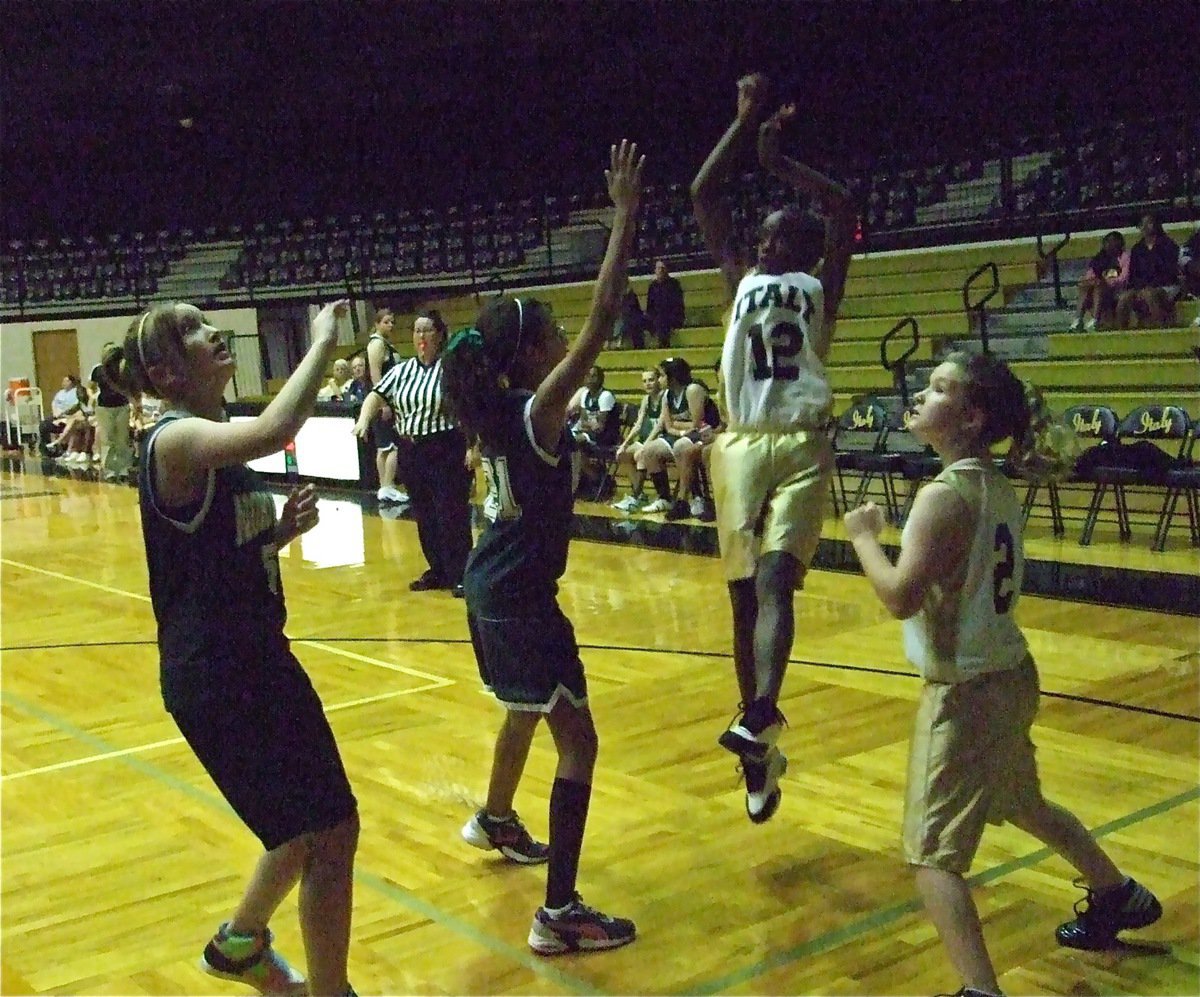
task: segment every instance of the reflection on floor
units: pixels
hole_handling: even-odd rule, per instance
[[[1031,529],[1026,545],[1025,593],[1097,604],[1166,611],[1200,617],[1200,553],[1186,545],[1186,529],[1181,526],[1166,554],[1138,550],[1135,544],[1097,542],[1090,548],[1079,548],[1073,539],[1057,540]],[[713,557],[719,555],[715,526],[692,521],[668,522],[657,516],[633,518],[619,515],[603,504],[579,502],[574,525],[574,539]],[[379,503],[372,492],[322,487],[322,527],[301,539],[305,559],[325,567],[362,562],[362,514],[395,520],[412,520],[411,506]],[[99,482],[95,468],[80,469],[46,459],[8,455],[0,461],[0,466],[11,471],[123,488],[129,485]],[[850,544],[842,537],[840,521],[828,520],[813,565],[816,569],[859,573],[859,567]],[[482,527],[481,509],[474,507],[475,528]],[[897,542],[893,530],[883,539]],[[0,490],[0,501],[9,495]]]

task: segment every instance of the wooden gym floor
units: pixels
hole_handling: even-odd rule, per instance
[[[760,828],[747,821],[733,759],[714,743],[736,707],[725,590],[715,558],[633,545],[575,541],[561,597],[583,647],[602,747],[579,883],[589,903],[638,920],[639,941],[615,953],[541,960],[525,948],[529,920],[543,893],[545,869],[511,867],[462,843],[458,829],[482,800],[499,709],[479,688],[461,604],[445,593],[409,593],[406,584],[422,570],[413,522],[364,513],[356,502],[323,501],[321,525],[282,556],[294,646],[326,704],[360,802],[363,828],[357,866],[352,978],[360,994],[933,994],[958,988],[899,857],[898,834],[906,745],[918,683],[901,656],[898,630],[857,575],[814,570],[797,602],[797,639],[782,706],[791,723],[781,742],[791,760],[778,816]],[[162,709],[135,492],[128,488],[42,475],[12,463],[0,474],[3,822],[1,991],[5,994],[189,994],[246,992],[201,975],[195,964],[207,936],[231,908],[258,848],[218,797]],[[1077,811],[1125,869],[1158,892],[1166,916],[1116,951],[1094,954],[1058,949],[1052,933],[1078,896],[1067,865],[1012,828],[989,829],[972,873],[990,947],[1009,994],[1194,994],[1200,992],[1198,718],[1200,639],[1196,617],[1027,596],[1019,611],[1041,669],[1044,693],[1036,734],[1046,795]],[[538,734],[517,804],[533,833],[543,836],[555,752],[544,729]],[[279,948],[303,966],[293,896],[273,922]],[[1177,545],[1167,562],[1144,553],[1151,569],[1194,573],[1195,553]]]

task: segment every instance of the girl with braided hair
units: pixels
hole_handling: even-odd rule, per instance
[[[1022,508],[1013,488],[992,460],[991,448],[1010,437],[1020,453],[1042,452],[1035,466],[1045,473],[1047,419],[1038,419],[1032,433],[1030,393],[996,356],[954,353],[933,371],[928,387],[916,396],[909,430],[939,454],[945,469],[919,493],[902,535],[900,556],[893,566],[877,540],[885,519],[873,502],[845,514],[846,529],[871,585],[892,615],[903,620],[905,653],[924,678],[910,751],[903,831],[905,858],[915,871],[918,891],[968,995],[1001,993],[965,878],[987,823],[1009,822],[1030,833],[1071,863],[1085,879],[1087,897],[1076,905],[1077,917],[1057,927],[1059,944],[1088,950],[1111,947],[1119,930],[1148,926],[1162,915],[1155,895],[1120,871],[1075,814],[1043,798],[1030,733],[1039,700],[1039,677],[1026,640],[1013,618],[1023,578]]]
[[[606,915],[583,904],[575,888],[597,750],[597,737],[587,698],[586,682],[572,626],[557,603],[558,581],[566,567],[574,487],[570,436],[565,431],[566,408],[592,368],[621,308],[641,186],[642,164],[632,143],[612,147],[606,186],[616,208],[607,250],[595,286],[591,310],[572,347],[546,305],[529,298],[498,297],[483,309],[474,328],[453,335],[443,357],[443,389],[451,410],[470,438],[478,438],[489,491],[483,508],[488,522],[468,561],[463,581],[471,635],[482,680],[507,711],[497,739],[486,805],[463,828],[463,837],[478,848],[496,848],[510,860],[527,863],[549,861],[545,902],[535,913],[527,942],[539,954],[615,948],[635,939],[634,922]],[[511,807],[536,725],[545,715],[559,755],[549,806],[549,847],[533,841]]]

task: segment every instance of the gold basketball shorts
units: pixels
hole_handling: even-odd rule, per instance
[[[818,545],[833,466],[833,450],[823,428],[789,432],[730,430],[717,435],[712,447],[711,466],[721,555],[727,580],[733,581],[753,577],[760,557],[770,551],[791,553],[806,570]]]

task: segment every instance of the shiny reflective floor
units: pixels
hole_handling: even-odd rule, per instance
[[[346,494],[323,500],[320,525],[282,556],[294,646],[324,700],[361,805],[363,828],[357,871],[352,977],[360,993],[482,994],[933,994],[959,986],[918,906],[897,847],[906,744],[918,683],[901,658],[898,629],[854,572],[815,570],[797,601],[798,636],[782,705],[791,725],[782,742],[791,759],[780,813],[761,828],[747,822],[733,761],[715,742],[736,706],[725,589],[701,528],[625,525],[585,506],[561,598],[583,646],[602,748],[579,883],[587,901],[638,921],[640,940],[617,953],[542,960],[524,946],[530,918],[544,891],[544,869],[511,867],[462,843],[458,829],[483,798],[498,708],[479,688],[461,602],[442,592],[410,593],[406,585],[423,570],[413,522]],[[220,800],[162,709],[135,492],[10,462],[0,476],[2,819],[2,993],[163,994],[241,993],[194,968],[205,939],[228,912],[256,855],[256,843]],[[1046,794],[1077,811],[1119,863],[1162,897],[1166,916],[1118,951],[1094,954],[1058,949],[1052,933],[1078,896],[1068,867],[1012,828],[990,829],[972,871],[992,953],[1010,994],[1200,993],[1198,770],[1200,627],[1193,616],[1027,596],[1020,613],[1042,673],[1044,697],[1035,733]],[[1083,563],[1192,580],[1195,553],[1176,541],[1166,560],[1120,545],[1091,547]],[[555,752],[545,731],[538,734],[517,804],[532,831],[543,836]],[[293,896],[273,923],[280,949],[303,965]],[[1053,540],[1029,556],[1054,564]],[[838,530],[825,531],[836,559]]]

